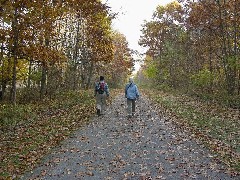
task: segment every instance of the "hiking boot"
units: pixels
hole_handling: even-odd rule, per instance
[[[101,109],[97,109],[97,115],[100,116],[101,115],[100,110]]]
[[[132,116],[133,115],[128,115],[127,118],[131,118]]]

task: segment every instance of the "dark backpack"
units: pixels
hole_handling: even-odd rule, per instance
[[[98,92],[99,94],[103,94],[105,91],[105,83],[103,82],[99,82],[98,87]]]

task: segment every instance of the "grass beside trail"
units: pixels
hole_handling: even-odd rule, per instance
[[[90,117],[95,113],[95,100],[92,94],[92,91],[82,91],[78,92],[70,92],[58,94],[57,98],[51,100],[47,99],[42,102],[35,104],[18,105],[14,107],[11,105],[0,105],[1,141],[0,150],[1,148],[0,163],[1,168],[0,175],[0,179],[7,179],[18,178],[23,173],[32,169],[50,149],[58,145],[63,140],[69,136],[72,132],[88,122]]]
[[[235,109],[225,108],[213,103],[200,101],[201,100],[189,97],[185,95],[166,93],[159,91],[150,89],[152,90],[144,90],[149,97],[159,106],[164,115],[168,115],[171,120],[182,128],[188,128],[192,134],[193,137],[199,139],[208,147],[224,162],[230,167],[240,172],[240,133],[239,129],[240,125],[240,109]]]

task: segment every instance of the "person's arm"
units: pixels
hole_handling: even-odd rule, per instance
[[[127,91],[129,86],[128,83],[125,87],[125,98],[127,98]]]
[[[136,89],[136,96],[138,99],[140,95],[139,92],[137,85],[135,85]]]
[[[106,82],[105,84],[105,91],[107,96],[109,96],[110,95],[109,88]]]
[[[97,92],[97,88],[98,84],[96,83],[95,82],[94,92],[94,96],[96,96]]]

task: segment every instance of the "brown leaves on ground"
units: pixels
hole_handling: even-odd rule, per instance
[[[203,171],[207,172],[209,167],[203,167],[209,164],[202,165],[197,161],[196,154],[203,153],[186,145],[194,138],[202,141],[196,141],[200,144],[203,142],[209,145],[213,151],[221,154],[222,159],[229,152],[231,157],[225,160],[233,165],[231,161],[236,162],[237,158],[237,151],[233,148],[233,144],[227,145],[227,141],[223,139],[215,137],[211,133],[217,125],[221,127],[221,121],[215,121],[214,116],[209,116],[207,105],[183,96],[172,96],[165,94],[153,92],[147,94],[158,103],[155,108],[144,99],[138,102],[137,116],[129,120],[125,117],[124,110],[123,95],[113,102],[112,98],[123,90],[112,91],[108,102],[112,104],[110,112],[106,116],[100,117],[84,133],[71,140],[72,146],[62,147],[62,157],[56,156],[50,161],[44,164],[45,169],[42,170],[40,176],[50,176],[51,162],[55,165],[63,163],[66,161],[70,162],[79,158],[76,164],[76,172],[73,171],[74,167],[63,169],[65,174],[80,177],[84,176],[95,177],[99,176],[97,169],[100,172],[104,171],[113,175],[120,172],[124,169],[123,178],[133,177],[137,176],[143,179],[151,179],[154,175],[148,170],[156,171],[155,179],[163,179],[168,175],[174,175],[181,171],[183,177],[192,177],[196,176]],[[19,125],[13,128],[14,131],[7,131],[0,135],[3,140],[1,146],[1,168],[2,166],[1,178],[5,179],[8,177],[18,177],[27,170],[31,170],[50,149],[57,145],[72,132],[88,122],[89,117],[94,113],[95,101],[90,92],[77,94],[69,94],[63,97],[59,97],[59,101],[47,101],[42,106],[41,111],[38,111],[38,118],[34,122]],[[188,164],[193,164],[196,169],[195,175],[188,171]],[[172,123],[176,125],[183,130],[178,133],[170,133],[175,131]],[[69,158],[64,155],[65,151],[71,153],[72,155],[77,154],[76,158]],[[234,117],[238,114],[233,113],[230,115],[220,109],[225,117]],[[231,128],[232,139],[238,141],[233,132],[237,133],[236,129]],[[215,168],[217,164],[212,162],[209,166],[214,170],[220,168]],[[137,167],[140,172],[136,172],[128,168],[132,166]],[[234,121],[238,127],[238,121],[227,119],[231,123],[226,125],[230,125]],[[159,108],[162,119],[155,113]],[[181,136],[182,132],[188,132],[191,134]],[[220,118],[218,111],[218,107],[214,110]],[[107,167],[101,164],[107,160]],[[216,135],[225,130],[221,128],[222,131],[217,131]],[[97,141],[93,141],[92,136],[96,137]],[[79,169],[79,167],[86,167],[86,169]],[[195,164],[191,161],[196,160]],[[207,152],[204,157],[207,158]],[[183,155],[179,156],[182,151]],[[211,105],[213,113],[213,105]],[[233,173],[229,170],[229,174]],[[203,114],[207,115],[208,119]],[[208,156],[214,157],[215,155]]]
[[[240,134],[239,130],[240,124],[240,109],[235,109],[223,107],[215,103],[211,102],[203,102],[198,99],[190,97],[186,95],[180,94],[174,94],[166,93],[159,91],[154,91],[146,91],[146,93],[156,104],[159,108],[161,112],[162,116],[168,116],[174,124],[178,125],[180,128],[185,129],[193,134],[189,135],[194,138],[199,140],[207,146],[213,151],[211,152],[217,153],[222,161],[230,167],[239,170],[240,166],[239,161],[240,163]]]
[[[214,159],[215,155],[207,150],[199,141],[196,142],[192,135],[188,133],[189,128],[180,129],[173,124],[171,119],[158,113],[159,108],[153,104],[143,95],[137,102],[136,114],[131,119],[127,118],[125,99],[123,93],[116,97],[103,116],[95,116],[90,123],[73,133],[71,137],[64,141],[58,148],[54,148],[38,167],[34,168],[31,173],[24,174],[23,179],[119,179],[180,179],[219,179],[230,179],[234,174],[227,172],[227,168],[218,160]]]
[[[43,104],[36,105],[38,106],[37,112],[29,112],[28,119],[21,119],[22,123],[4,130],[1,134],[1,166],[0,179],[5,179],[8,177],[17,177],[24,172],[33,168],[40,160],[51,149],[57,145],[73,131],[84,125],[94,113],[95,101],[90,91],[86,92],[67,93],[58,97],[58,99],[45,101]],[[31,113],[38,114],[37,118],[31,122]]]

